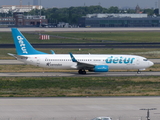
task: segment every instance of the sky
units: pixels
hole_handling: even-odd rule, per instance
[[[46,8],[58,7],[59,8],[75,6],[75,7],[79,6],[83,6],[100,5],[103,7],[108,8],[112,6],[118,6],[120,8],[125,7],[129,7],[134,8],[138,5],[137,4],[141,7],[139,8],[154,8],[156,7],[156,3],[158,3],[158,0],[38,0],[41,1],[42,6]],[[20,5],[20,0],[0,0],[0,6],[5,5]],[[28,5],[28,4],[32,5],[33,4],[33,0],[22,0],[22,5]]]

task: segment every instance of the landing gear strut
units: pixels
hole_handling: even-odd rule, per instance
[[[86,71],[83,69],[81,69],[77,72],[80,74],[86,74]]]
[[[140,74],[142,72],[139,70],[138,69],[137,74]]]

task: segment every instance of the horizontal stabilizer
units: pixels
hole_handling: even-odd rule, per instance
[[[24,59],[25,57],[25,59],[29,58],[24,56],[13,54],[9,53],[7,54],[17,59],[19,58],[20,59]]]

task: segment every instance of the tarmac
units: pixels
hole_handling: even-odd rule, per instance
[[[151,120],[159,120],[160,116],[158,113],[160,113],[160,97],[89,97],[85,96],[87,97],[63,97],[57,98],[59,97],[53,98],[1,98],[0,101],[0,120],[52,120],[90,120],[95,117],[102,116],[109,116],[113,118],[113,120],[134,120],[141,120],[140,118],[144,118],[143,120],[146,119],[147,111],[141,110],[139,109],[147,109],[156,108],[156,110],[152,111],[150,111]]]

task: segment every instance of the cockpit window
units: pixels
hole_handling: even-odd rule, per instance
[[[143,59],[143,61],[148,61],[148,59]]]

